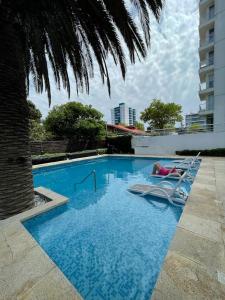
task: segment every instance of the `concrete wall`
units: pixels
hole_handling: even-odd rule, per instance
[[[189,134],[179,135],[157,136],[132,136],[132,147],[135,151],[135,154],[139,155],[152,154],[156,155],[173,154],[177,151],[186,150],[203,150],[219,148],[225,148],[225,132],[219,132],[217,133],[214,132],[210,133],[203,133]]]
[[[41,142],[37,141],[33,141],[30,143],[31,147],[31,154],[34,155],[39,155],[45,153],[63,153],[67,152],[68,142],[67,140],[61,140],[59,141],[45,141]]]

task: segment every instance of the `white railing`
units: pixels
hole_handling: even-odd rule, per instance
[[[206,133],[215,131],[218,132],[225,132],[225,123],[223,124],[197,124],[197,123],[186,127],[174,128],[156,129],[152,129],[148,131],[147,131],[146,135],[155,136],[175,135],[191,134],[200,133]]]
[[[199,91],[202,92],[203,92],[209,89],[214,88],[214,80],[209,80],[211,81],[203,82],[199,85]]]
[[[214,59],[213,58],[209,58],[211,59],[204,60],[200,62],[200,69],[203,69],[214,65]]]

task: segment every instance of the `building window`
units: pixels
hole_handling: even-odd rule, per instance
[[[214,63],[214,51],[210,51],[208,54],[208,63],[209,65],[213,65]]]
[[[214,42],[214,28],[211,28],[208,33],[208,39],[209,43]]]
[[[211,5],[209,8],[208,12],[208,16],[209,20],[213,18],[214,18],[215,14],[215,5]]]
[[[214,86],[214,76],[215,75],[211,74],[209,75],[208,76],[208,88],[213,88]]]
[[[206,102],[206,109],[209,110],[213,110],[214,108],[214,95],[210,95],[209,94],[208,99]]]

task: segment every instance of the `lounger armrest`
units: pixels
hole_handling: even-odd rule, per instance
[[[156,185],[160,187],[161,186],[167,185],[173,188],[174,188],[174,186],[171,182],[165,180],[161,181]]]

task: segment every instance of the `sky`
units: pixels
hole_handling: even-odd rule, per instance
[[[107,87],[102,85],[101,77],[97,72],[94,78],[90,80],[90,91],[89,95],[80,93],[78,97],[76,91],[76,86],[71,84],[71,96],[69,100],[67,93],[64,89],[59,91],[56,87],[52,76],[50,76],[52,96],[52,103],[49,109],[46,93],[37,94],[31,83],[29,97],[41,111],[44,119],[47,115],[49,110],[55,105],[63,104],[69,101],[78,101],[84,104],[90,104],[104,114],[104,118],[109,124],[111,121],[111,116],[110,109],[122,102],[126,103],[131,107],[137,109],[137,117],[150,104],[151,100],[155,98],[160,99],[165,102],[174,102],[182,105],[184,114],[198,111],[200,102],[198,97],[199,81],[198,73],[199,63],[198,48],[199,44],[198,27],[199,21],[198,0],[166,0],[161,16],[160,23],[157,23],[153,17],[151,19],[151,48],[149,49],[147,58],[141,62],[138,62],[134,65],[127,63],[127,72],[125,82],[121,77],[119,68],[117,68],[109,61],[109,70],[111,85],[111,97],[108,96]],[[73,77],[71,72],[71,77],[73,82]]]

